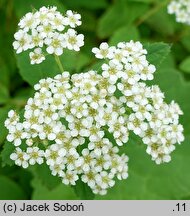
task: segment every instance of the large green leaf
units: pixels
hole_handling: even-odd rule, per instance
[[[112,35],[113,33],[117,31],[117,29],[123,26],[129,25],[130,24],[148,9],[148,8],[147,4],[140,3],[134,2],[130,2],[123,0],[118,0],[112,5],[110,7],[101,18],[99,22],[98,29],[98,36],[102,38],[105,38]]]
[[[71,74],[76,73],[80,73],[83,68],[87,65],[88,65],[91,60],[89,56],[80,51],[81,52],[76,52],[67,50],[66,49],[64,53],[60,58],[62,63],[65,70],[69,71]]]
[[[64,8],[63,4],[61,4],[59,0],[29,0],[25,1],[21,0],[18,0],[14,1],[14,8],[19,19],[23,16],[30,11],[35,8],[36,9],[38,9],[43,6],[57,6],[60,11],[60,12],[64,12],[65,9]]]
[[[19,72],[24,80],[28,82],[31,86],[32,85],[36,84],[39,80],[43,78],[52,77],[59,73],[61,73],[53,57],[51,56],[47,56],[45,61],[38,65],[31,65],[30,62],[28,54],[28,52],[24,52],[16,56],[17,62],[19,70]]]
[[[151,28],[155,30],[158,34],[166,35],[170,35],[174,34],[177,27],[175,20],[170,16],[168,15],[167,10],[168,9],[164,8],[163,9],[159,11],[152,16],[148,19],[146,21],[150,27]]]
[[[74,200],[78,199],[75,194],[71,186],[67,186],[61,183],[56,187],[54,189],[50,190],[39,180],[41,179],[36,178],[35,177],[33,181],[32,179],[32,186],[34,190],[33,189],[32,199],[43,200]]]
[[[3,146],[3,150],[2,150],[0,155],[2,160],[2,166],[9,165],[13,165],[14,163],[10,158],[11,152],[12,154],[15,148],[15,147],[11,142],[10,144],[7,140]]]
[[[139,2],[152,3],[154,3],[159,0],[130,0],[128,1]]]
[[[5,104],[9,99],[9,92],[7,86],[5,86],[5,85],[0,83],[0,105]]]
[[[77,196],[81,199],[86,200],[90,200],[94,199],[95,196],[89,186],[83,182],[79,179],[74,187],[75,192]]]
[[[0,57],[0,85],[2,84],[6,86],[7,88],[9,85],[9,72],[8,67],[1,56]],[[0,46],[1,48],[1,43]]]
[[[125,41],[135,40],[139,40],[140,36],[138,30],[135,26],[132,26],[128,25],[130,26],[125,26],[118,29],[113,35],[110,39],[110,45],[115,45],[120,42]]]
[[[24,192],[20,186],[10,179],[5,176],[1,175],[0,176],[0,200],[21,200],[26,199],[26,197],[24,193]]]
[[[28,82],[32,86],[37,83],[40,79],[49,77],[53,77],[57,74],[61,73],[61,72],[53,56],[51,55],[47,56],[45,61],[38,65],[31,65],[29,59],[28,52],[23,52],[23,53],[16,55],[18,65],[19,69],[19,72],[24,80]],[[82,53],[77,53],[73,51],[71,51],[65,50],[64,54],[60,57],[60,59],[63,65],[64,70],[67,70],[71,72],[71,73],[75,73],[84,67],[89,61],[89,57],[86,55]]]
[[[39,179],[40,181],[46,188],[51,190],[52,189],[59,185],[61,181],[61,179],[56,176],[51,175],[51,172],[48,166],[44,163],[45,164],[32,166],[31,165],[30,169],[32,173],[34,176],[35,177]]]
[[[10,107],[2,107],[4,108],[0,108],[0,146],[2,142],[3,144],[3,142],[5,138],[7,133],[7,129],[5,128],[4,123],[6,119],[8,114],[7,115],[9,108]]]
[[[75,1],[65,0],[64,3],[64,4],[68,6],[68,8],[76,8],[76,9],[81,7],[89,9],[102,9],[106,8],[106,7],[108,4],[109,3],[105,0],[101,0],[91,1],[89,4],[89,0],[79,0]]]
[[[189,56],[181,62],[180,67],[181,70],[187,73],[190,73],[190,56]]]
[[[146,49],[148,53],[147,58],[150,63],[153,64],[158,67],[165,59],[169,53],[171,48],[172,47],[168,44],[161,42],[157,42],[159,43],[152,43],[144,44],[144,48]]]
[[[96,26],[98,21],[94,13],[93,15],[89,10],[83,10],[81,11],[81,15],[82,25],[80,26],[80,30],[85,31],[85,48],[86,46],[86,40],[88,40],[89,39],[88,34],[88,32],[93,32],[93,35],[94,33],[94,29],[96,29]],[[96,37],[95,36],[95,35],[92,36]]]
[[[190,51],[190,43],[188,31],[186,30],[187,31],[187,34],[184,34],[183,37],[182,37],[180,42],[184,45],[184,48],[188,51]],[[186,26],[186,29],[188,28],[190,27],[188,26]]]

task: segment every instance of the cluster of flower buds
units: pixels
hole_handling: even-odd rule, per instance
[[[65,48],[70,50],[79,51],[80,47],[84,45],[84,35],[80,34],[77,34],[76,27],[81,25],[81,18],[80,14],[75,13],[70,10],[66,11],[66,15],[64,16],[59,12],[58,12],[56,7],[52,7],[48,8],[44,6],[37,11],[27,13],[20,21],[18,25],[19,29],[14,36],[15,40],[13,43],[14,48],[17,54],[27,50],[33,50],[29,53],[31,64],[38,64],[45,60],[45,56],[48,54],[53,54],[58,56],[62,55]]]
[[[190,0],[172,0],[168,6],[168,13],[171,14],[175,14],[176,16],[176,21],[180,23],[186,23],[184,24],[190,25]]]

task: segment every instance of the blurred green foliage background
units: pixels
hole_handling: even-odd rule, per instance
[[[168,1],[156,0],[97,0],[93,1],[85,0],[0,0],[0,152],[2,152],[0,162],[0,199],[77,199],[85,197],[81,194],[75,195],[74,189],[63,185],[59,179],[51,176],[49,170],[45,167],[41,166],[37,166],[27,170],[22,169],[16,166],[10,166],[9,153],[6,146],[4,144],[7,132],[4,127],[4,123],[9,109],[21,110],[24,106],[27,100],[33,93],[32,85],[38,81],[41,77],[53,76],[59,72],[58,67],[54,64],[52,59],[48,59],[48,61],[41,66],[31,66],[29,63],[29,58],[22,54],[16,56],[12,46],[13,36],[17,28],[17,23],[22,16],[33,8],[39,9],[42,6],[57,6],[61,12],[70,9],[79,12],[82,16],[83,25],[78,30],[85,35],[85,44],[80,53],[65,52],[62,59],[65,69],[73,73],[84,71],[88,68],[96,66],[96,62],[91,52],[92,47],[97,46],[103,41],[107,41],[113,45],[120,41],[139,40],[144,43],[163,42],[171,44],[171,51],[164,60],[161,65],[157,65],[157,71],[153,83],[158,84],[165,93],[167,103],[174,99],[179,104],[184,112],[181,122],[184,126],[185,130],[185,141],[181,146],[177,146],[176,150],[172,155],[172,160],[169,164],[155,165],[145,151],[145,147],[138,138],[131,137],[124,150],[130,159],[129,164],[129,178],[125,181],[117,182],[115,186],[110,190],[106,196],[96,196],[95,199],[190,199],[190,82],[190,27],[175,22],[175,17],[167,14],[167,5]]]

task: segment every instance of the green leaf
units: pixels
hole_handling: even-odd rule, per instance
[[[171,52],[167,55],[167,57],[162,61],[161,66],[161,68],[173,68],[173,70],[176,66],[175,60]]]
[[[172,51],[171,49],[172,53],[173,57],[174,55],[175,61],[178,65],[178,62],[182,62],[189,54],[184,47],[185,46],[183,46],[179,43],[174,43],[172,46]]]
[[[16,55],[17,62],[19,70],[19,72],[24,80],[28,82],[32,86],[37,83],[40,79],[50,77],[54,77],[56,74],[61,73],[58,67],[55,62],[54,58],[51,56],[47,56],[45,61],[38,65],[31,65],[30,62],[28,52],[23,52],[23,53]]]
[[[179,68],[183,71],[187,73],[190,73],[190,56],[189,56],[181,62],[179,66]]]
[[[149,27],[155,30],[158,34],[167,35],[173,35],[175,33],[176,27],[175,23],[176,23],[175,19],[173,19],[173,17],[168,15],[167,10],[167,8],[164,8],[160,10],[148,19],[147,18],[146,23],[148,23]]]
[[[59,185],[61,181],[61,179],[56,176],[54,176],[52,175],[50,170],[48,166],[44,163],[45,164],[32,166],[31,165],[30,169],[34,176],[39,179],[44,186],[51,190],[52,189]]]
[[[7,134],[7,130],[4,125],[4,123],[8,115],[9,108],[7,107],[3,107],[5,108],[0,108],[0,144],[3,143],[4,139],[5,139]]]
[[[97,21],[98,21],[95,15],[95,14],[92,13],[88,10],[83,10],[82,12],[81,10],[81,15],[82,25],[80,26],[80,30],[82,31],[86,31],[85,34],[85,43],[86,45],[86,40],[90,39],[88,37],[87,31],[88,33],[89,31],[94,33],[94,29],[96,29]],[[72,2],[70,0],[68,1]]]
[[[80,199],[85,200],[90,200],[94,199],[95,196],[89,186],[80,180],[79,179],[76,183],[76,185],[74,187],[75,192]]]
[[[32,86],[38,82],[41,79],[49,77],[53,77],[61,72],[56,63],[53,56],[51,55],[47,56],[45,61],[38,65],[31,65],[29,59],[28,52],[23,52],[23,53],[16,55],[17,63],[19,68],[19,72],[24,80],[26,81]],[[85,66],[89,61],[89,57],[86,55],[82,53],[77,53],[73,51],[65,50],[63,55],[61,56],[60,57],[64,70],[69,71],[72,73],[75,73]]]
[[[171,47],[170,45],[162,42],[158,42],[160,43],[144,44],[144,48],[146,49],[148,53],[147,58],[150,63],[153,64],[158,67],[163,61],[167,56],[169,54]]]
[[[11,152],[12,154],[15,148],[15,147],[11,142],[10,144],[7,140],[3,146],[3,149],[0,155],[2,159],[2,166],[9,165],[10,165],[10,166],[14,164],[14,163],[10,158]]]
[[[18,1],[14,1],[14,8],[18,17],[19,17],[19,19],[23,16],[30,11],[32,11],[33,8],[38,9],[41,7],[46,6],[46,7],[49,6],[54,6],[59,7],[57,8],[61,11],[59,12],[64,12],[65,8],[64,10],[63,4],[61,4],[59,0],[29,0],[25,1],[21,0],[16,0]]]
[[[130,0],[128,1],[139,2],[150,3],[154,3],[159,0]]]
[[[105,38],[112,35],[117,29],[123,26],[129,25],[133,23],[141,14],[145,13],[145,12],[148,8],[147,4],[140,3],[134,2],[128,2],[124,0],[119,0],[114,4],[110,6],[110,7],[100,19],[97,31],[99,37],[101,38]]]
[[[145,150],[145,146],[142,147],[130,142],[127,151],[130,159],[129,164],[129,175],[128,179],[116,183],[116,184],[113,188],[109,190],[107,195],[103,197],[101,196],[97,196],[96,199],[123,199],[138,200],[161,199],[159,200],[168,199],[180,199],[183,197],[187,197],[190,193],[189,189],[190,187],[190,170],[188,165],[190,161],[187,151],[189,152],[189,147],[187,142],[182,145],[177,147],[176,152],[172,156],[172,160],[169,164],[157,165],[151,161],[150,157],[146,154]]]
[[[19,167],[17,167],[15,166],[17,170],[16,171],[17,176],[15,178],[17,183],[21,186],[24,191],[26,196],[27,196],[27,199],[31,199],[31,194],[33,190],[32,185],[31,187],[31,182],[33,179],[33,177],[31,173],[28,169],[23,169]],[[5,168],[7,168],[6,166]]]
[[[8,101],[9,97],[9,88],[8,90],[9,84],[9,72],[7,66],[1,56],[0,57],[0,105],[4,104]]]
[[[78,0],[76,1],[64,0],[64,4],[69,8],[75,8],[77,9],[81,7],[89,9],[103,9],[107,7],[108,3],[106,0],[101,0],[91,1],[89,4],[89,0]]]
[[[188,51],[190,51],[190,45],[189,34],[187,34],[182,37],[180,42],[183,44],[184,48]],[[189,26],[186,26],[186,28],[189,28]]]
[[[109,43],[111,45],[115,45],[120,42],[124,41],[126,42],[132,40],[139,40],[140,35],[139,34],[138,29],[134,26],[126,26],[119,28],[113,35],[110,40]]]
[[[34,190],[33,189],[32,199],[37,200],[70,200],[74,200],[78,199],[75,194],[71,186],[67,186],[62,183],[61,183],[56,187],[54,189],[50,190],[41,182],[39,178],[34,178],[34,180],[32,180],[32,186]]]
[[[76,52],[68,50],[65,50],[63,55],[59,57],[63,65],[64,69],[68,71],[72,74],[74,73],[81,72],[80,70],[84,68],[90,61],[91,60],[89,56],[80,51],[81,52]]]
[[[160,68],[155,74],[155,78],[152,83],[154,84],[158,84],[163,92],[165,93],[165,100],[168,102],[172,102],[170,101],[174,100],[179,104],[181,108],[184,113],[184,115],[180,117],[180,121],[183,125],[185,129],[185,136],[189,135],[190,127],[189,121],[190,117],[190,111],[189,113],[190,107],[190,103],[186,102],[190,100],[189,91],[190,93],[190,83],[185,81],[180,71],[170,68]]]
[[[81,71],[82,70],[91,62],[91,58],[89,57],[90,56],[82,53],[77,57],[77,58],[75,62],[76,62],[75,69],[77,73],[80,73]]]
[[[9,99],[9,92],[6,86],[2,84],[0,84],[0,105],[5,104]]]
[[[7,88],[9,85],[9,71],[7,66],[1,56],[0,57],[0,85],[5,85]]]
[[[22,189],[22,188],[10,179],[5,176],[1,175],[0,176],[0,185],[1,187],[0,200],[22,200],[26,199],[26,197],[23,190]]]

